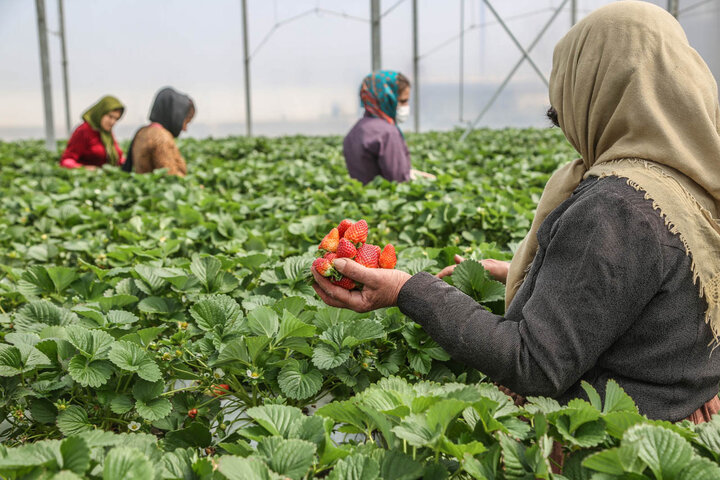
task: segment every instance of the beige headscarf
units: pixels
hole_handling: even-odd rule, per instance
[[[536,233],[548,214],[567,198],[583,179],[589,176],[615,176],[626,178],[629,185],[645,193],[672,233],[678,234],[692,260],[694,279],[707,303],[706,322],[710,323],[716,342],[720,333],[720,226],[717,220],[720,209],[720,112],[716,82],[700,55],[690,46],[680,24],[662,8],[641,1],[620,1],[598,9],[573,27],[558,44],[554,51],[549,93],[551,105],[557,110],[560,128],[582,158],[564,166],[550,178],[541,198],[530,231],[513,258],[507,281],[506,301],[508,306],[522,282],[538,248]]]

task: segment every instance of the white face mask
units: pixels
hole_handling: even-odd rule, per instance
[[[398,106],[396,110],[396,120],[398,123],[402,123],[408,120],[410,113],[410,109],[409,105],[401,105],[403,106]]]

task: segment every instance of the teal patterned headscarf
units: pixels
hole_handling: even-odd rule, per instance
[[[396,124],[395,120],[397,108],[398,86],[397,78],[399,72],[383,70],[369,74],[363,80],[360,91],[360,95],[361,103],[367,113],[374,117],[381,118],[393,125]]]

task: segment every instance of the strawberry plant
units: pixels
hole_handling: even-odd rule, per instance
[[[457,364],[421,329],[394,307],[364,315],[325,306],[306,282],[309,266],[320,259],[332,278],[332,260],[343,255],[370,267],[435,272],[454,263],[453,257],[508,259],[528,229],[543,186],[556,167],[575,156],[558,131],[479,130],[464,144],[456,143],[458,132],[407,134],[414,166],[438,176],[398,185],[379,178],[364,186],[348,178],[338,137],[237,138],[178,141],[190,169],[184,180],[161,173],[129,176],[110,167],[91,172],[57,168],[58,152],[47,152],[41,142],[0,142],[0,476],[7,478],[177,479],[442,478],[510,479],[533,478],[718,478],[720,422],[693,425],[651,421],[640,415],[629,396],[609,383],[604,401],[588,389],[588,398],[563,406],[547,398],[533,398],[521,409],[476,371]],[[494,312],[502,312],[503,290],[474,260],[467,260],[447,280]],[[563,476],[551,473],[553,441],[560,445],[565,457]]]

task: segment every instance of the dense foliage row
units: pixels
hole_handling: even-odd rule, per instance
[[[246,479],[323,477],[368,479],[463,478],[551,478],[549,456],[555,439],[570,453],[564,476],[574,478],[677,478],[715,478],[720,447],[720,421],[701,427],[647,422],[621,390],[610,384],[604,404],[595,394],[562,407],[547,399],[535,399],[521,409],[477,372],[455,364],[439,346],[395,308],[363,315],[324,306],[307,283],[308,268],[320,238],[342,218],[367,219],[377,242],[397,245],[399,270],[435,272],[452,262],[453,253],[505,259],[527,230],[544,183],[557,165],[572,158],[572,152],[556,131],[480,131],[466,144],[456,144],[457,132],[409,136],[415,167],[438,174],[438,179],[394,185],[379,179],[364,187],[347,177],[337,138],[185,140],[180,146],[189,161],[190,176],[180,179],[158,173],[132,177],[110,168],[94,172],[59,170],[56,155],[45,152],[39,142],[0,143],[0,415],[1,419],[0,475],[9,478],[121,478]],[[475,263],[466,261],[453,277],[456,285],[494,311],[502,312],[503,289]]]

